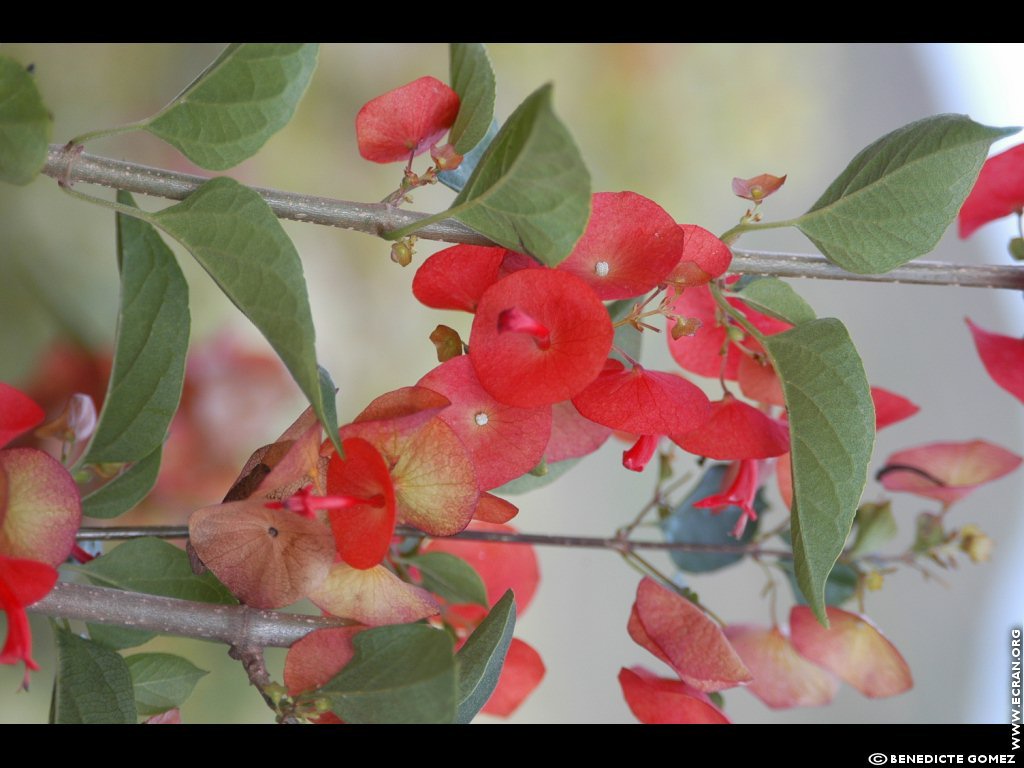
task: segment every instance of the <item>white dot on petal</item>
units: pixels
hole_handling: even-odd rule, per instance
[[[600,261],[595,264],[594,270],[598,277],[603,277],[607,276],[610,270],[610,267],[607,261]]]
[[[487,414],[483,412],[475,414],[474,419],[475,423],[479,426],[484,426],[489,422],[489,418]]]

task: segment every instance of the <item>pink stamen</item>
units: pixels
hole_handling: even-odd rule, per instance
[[[379,508],[384,506],[386,501],[383,495],[379,494],[369,498],[342,495],[316,496],[312,494],[312,486],[308,485],[292,496],[282,501],[272,501],[265,504],[266,509],[286,509],[307,518],[313,519],[317,511],[336,509],[343,509],[362,504]]]
[[[551,346],[550,333],[548,328],[517,307],[503,310],[499,315],[497,328],[500,333],[511,332],[523,333],[533,336],[539,350],[548,350]]]

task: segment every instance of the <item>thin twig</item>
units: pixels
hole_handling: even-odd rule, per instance
[[[626,538],[612,538],[466,530],[446,538],[507,543],[586,548],[608,549],[620,552],[644,549],[726,554],[752,554],[791,558],[792,551],[765,549],[756,544],[716,545],[678,543],[655,541],[639,541]],[[83,527],[78,534],[78,541],[123,540],[154,536],[162,538],[183,539],[188,537],[187,526],[142,526],[138,527],[107,528]],[[398,526],[394,533],[399,536],[418,538],[428,538],[428,534],[409,526]]]
[[[820,256],[735,249],[730,273],[855,281],[905,283],[1024,290],[1024,265],[970,265],[917,260],[882,275],[858,275],[843,270]],[[43,173],[65,183],[84,182],[174,200],[182,200],[206,181],[207,177],[170,171],[83,153],[76,156],[62,145],[52,144]],[[262,188],[253,188],[266,200],[277,217],[359,231],[378,236],[413,224],[429,215],[377,203],[362,203]],[[416,232],[417,237],[445,242],[490,245],[494,242],[456,221],[443,219]]]
[[[311,616],[256,609],[247,606],[203,603],[101,587],[59,582],[48,595],[27,609],[31,613],[103,624],[110,624],[166,634],[190,637],[218,642],[241,648],[255,647],[287,647],[316,629],[354,625],[354,621],[331,617]]]

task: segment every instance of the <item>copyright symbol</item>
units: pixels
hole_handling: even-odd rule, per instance
[[[872,753],[868,758],[868,762],[873,765],[882,765],[887,762],[887,758],[885,754],[879,753]]]

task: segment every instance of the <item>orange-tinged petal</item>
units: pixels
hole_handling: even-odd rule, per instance
[[[807,606],[794,606],[790,615],[791,642],[800,655],[836,675],[869,698],[891,697],[910,689],[913,683],[908,665],[896,648],[866,617],[830,606],[826,609],[831,628],[824,629]]]
[[[67,558],[75,543],[75,537],[81,521],[81,503],[78,488],[68,472],[59,462],[44,452],[30,448],[13,448],[0,451],[0,555],[38,560],[57,567]]]
[[[328,576],[309,596],[313,603],[322,609],[336,616],[353,619],[369,626],[409,623],[438,614],[440,609],[436,599],[426,590],[403,581],[382,565],[366,570],[356,569],[340,561],[332,567]]]

